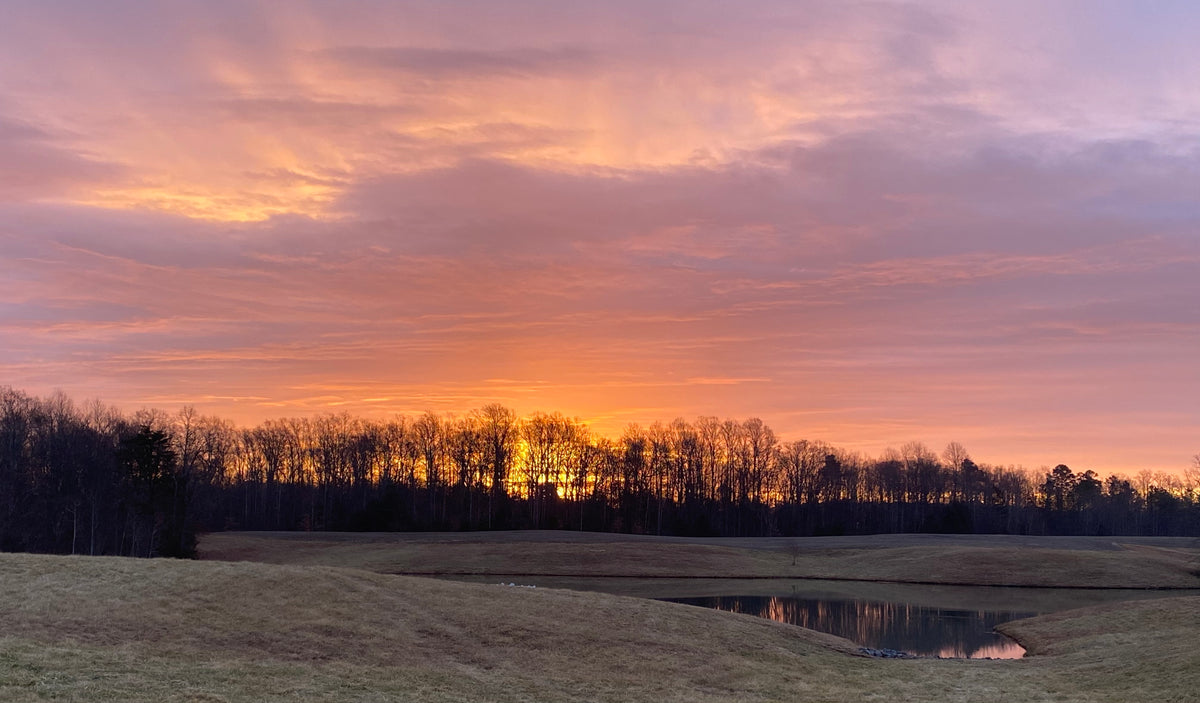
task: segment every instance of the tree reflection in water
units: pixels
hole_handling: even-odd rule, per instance
[[[670,601],[762,617],[840,636],[865,647],[903,651],[917,655],[962,658],[1020,658],[1025,650],[1014,641],[992,630],[999,623],[1036,615],[1032,612],[969,610],[948,609],[893,602],[857,600],[832,600],[767,596],[720,596],[716,597],[674,598]]]

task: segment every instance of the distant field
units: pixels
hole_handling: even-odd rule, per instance
[[[1174,598],[1101,606],[1012,623],[1006,628],[1036,655],[1018,661],[882,660],[853,656],[854,647],[844,640],[756,618],[648,600],[544,588],[527,589],[390,575],[337,567],[2,554],[0,558],[0,700],[237,702],[302,701],[825,701],[830,703],[869,701],[1193,701],[1200,686],[1200,657],[1194,639],[1200,625],[1200,597]],[[309,550],[309,558],[331,551]]]
[[[459,533],[217,533],[204,537],[200,544],[202,558],[352,567],[390,574],[430,575],[600,577],[810,578],[945,584],[1059,587],[1200,589],[1200,540],[1185,538],[1135,538],[903,535],[833,538],[705,539],[540,531],[525,532]]]

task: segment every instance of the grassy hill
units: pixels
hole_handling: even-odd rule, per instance
[[[845,640],[756,618],[648,600],[546,588],[529,589],[390,575],[343,566],[121,559],[0,554],[0,701],[657,701],[1191,701],[1200,687],[1200,654],[1193,639],[1200,626],[1200,597],[1172,598],[1100,606],[1011,623],[1005,627],[1035,654],[1018,661],[936,660],[881,660],[854,656],[855,647]],[[495,547],[545,542],[545,538],[527,535],[494,542]],[[788,552],[765,547],[761,551],[791,562]],[[1138,550],[1103,550],[1136,558]]]
[[[1023,537],[998,535],[890,535],[836,538],[705,539],[549,531],[474,533],[217,533],[206,536],[200,544],[202,558],[355,567],[385,573],[417,575],[536,575],[600,577],[812,578],[942,584],[1114,588],[1200,588],[1200,543],[1188,538]]]

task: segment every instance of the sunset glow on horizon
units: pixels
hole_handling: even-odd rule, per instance
[[[763,418],[782,438],[820,440],[873,455],[916,439],[937,450],[957,440],[979,461],[1114,472],[1183,471],[1200,449],[1200,46],[1200,9],[1183,2],[684,2],[57,2],[7,1],[0,46],[0,384],[42,395],[58,390],[127,408],[189,406],[248,425],[276,417],[345,411],[374,418],[427,411],[463,413],[495,401],[525,413],[558,410],[614,437],[625,425],[703,416]]]

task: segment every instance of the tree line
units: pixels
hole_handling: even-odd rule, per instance
[[[191,556],[198,532],[224,530],[429,530],[564,529],[706,536],[826,535],[901,532],[1200,535],[1200,455],[1183,476],[1145,471],[1134,477],[1077,472],[1062,464],[1037,470],[976,463],[962,445],[953,442],[939,454],[915,441],[872,458],[814,440],[783,441],[760,419],[733,420],[710,417],[629,427],[616,439],[594,433],[581,421],[550,412],[523,417],[496,403],[460,416],[431,414],[378,421],[340,414],[273,420],[248,428],[186,408],[175,414],[146,409],[128,416],[96,401],[78,405],[61,393],[43,399],[0,387],[0,549],[65,553]]]

